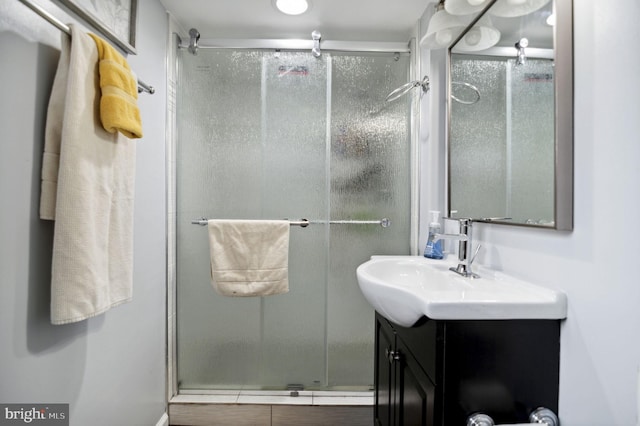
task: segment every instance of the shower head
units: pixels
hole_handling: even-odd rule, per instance
[[[424,76],[422,80],[416,80],[405,84],[394,90],[386,97],[385,101],[390,102],[394,101],[408,93],[413,89],[417,87],[421,87],[423,93],[428,92],[430,83],[428,76]]]
[[[416,87],[422,87],[422,93],[428,92],[430,87],[430,82],[428,76],[424,76],[422,80],[412,81],[401,86],[390,93],[386,98],[386,102],[391,102],[396,100],[409,92]],[[464,100],[451,94],[453,100],[462,104],[471,105],[477,103],[481,98],[480,92],[476,86],[463,82],[452,82],[452,86],[461,86],[471,90],[473,94],[473,99],[469,100]],[[370,114],[374,112],[375,111],[371,111]]]

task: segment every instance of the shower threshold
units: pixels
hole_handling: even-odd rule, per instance
[[[296,389],[262,390],[249,389],[245,390],[182,390],[170,400],[170,403],[221,404],[256,404],[279,405],[298,405],[361,406],[372,406],[374,402],[373,391],[363,388],[359,390],[324,390]]]
[[[332,424],[332,425],[369,426],[373,423],[373,411],[374,397],[372,391],[305,390],[296,391],[299,396],[291,396],[291,390],[183,390],[169,401],[170,425],[195,426],[217,424],[240,426],[249,425],[281,425],[302,424],[309,426]]]

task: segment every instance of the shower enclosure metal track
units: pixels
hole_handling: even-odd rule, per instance
[[[302,219],[298,221],[290,221],[290,226],[299,226],[304,228],[311,224],[345,224],[368,225],[373,224],[382,226],[384,228],[391,226],[391,220],[387,218],[383,218],[379,220],[312,220]],[[203,218],[199,218],[201,219],[192,220],[191,224],[206,226],[209,219]]]
[[[314,46],[314,40],[310,39],[260,39],[256,40],[244,39],[205,39],[199,38],[197,45],[197,49],[263,49],[286,50],[311,50]],[[322,39],[322,51],[346,52],[383,53],[411,53],[410,44],[405,42],[383,42],[349,41],[326,40]],[[191,44],[187,44],[181,43],[178,47],[181,49],[189,49]]]

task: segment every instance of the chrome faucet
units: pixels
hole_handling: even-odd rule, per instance
[[[446,219],[459,221],[460,229],[459,234],[435,234],[435,241],[440,240],[455,240],[459,241],[458,248],[458,256],[459,264],[455,267],[451,267],[450,270],[465,277],[474,278],[479,278],[479,276],[471,271],[471,267],[474,260],[480,247],[479,245],[474,255],[470,257],[470,253],[472,244],[472,219],[468,218],[444,218]]]

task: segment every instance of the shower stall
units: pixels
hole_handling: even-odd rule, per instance
[[[176,49],[174,124],[171,159],[170,230],[173,251],[169,277],[175,306],[170,312],[175,390],[189,392],[226,389],[279,389],[356,390],[369,389],[373,383],[374,313],[359,291],[354,269],[372,255],[410,254],[412,219],[412,144],[411,97],[385,104],[385,95],[411,78],[411,54],[405,52],[347,52],[325,51],[317,58],[308,51],[277,49],[199,48],[195,55],[184,48]],[[310,220],[309,227],[291,226],[289,261],[289,293],[264,297],[222,297],[210,285],[210,265],[207,228],[191,224],[199,218]],[[386,228],[374,223],[388,217],[392,224]]]

